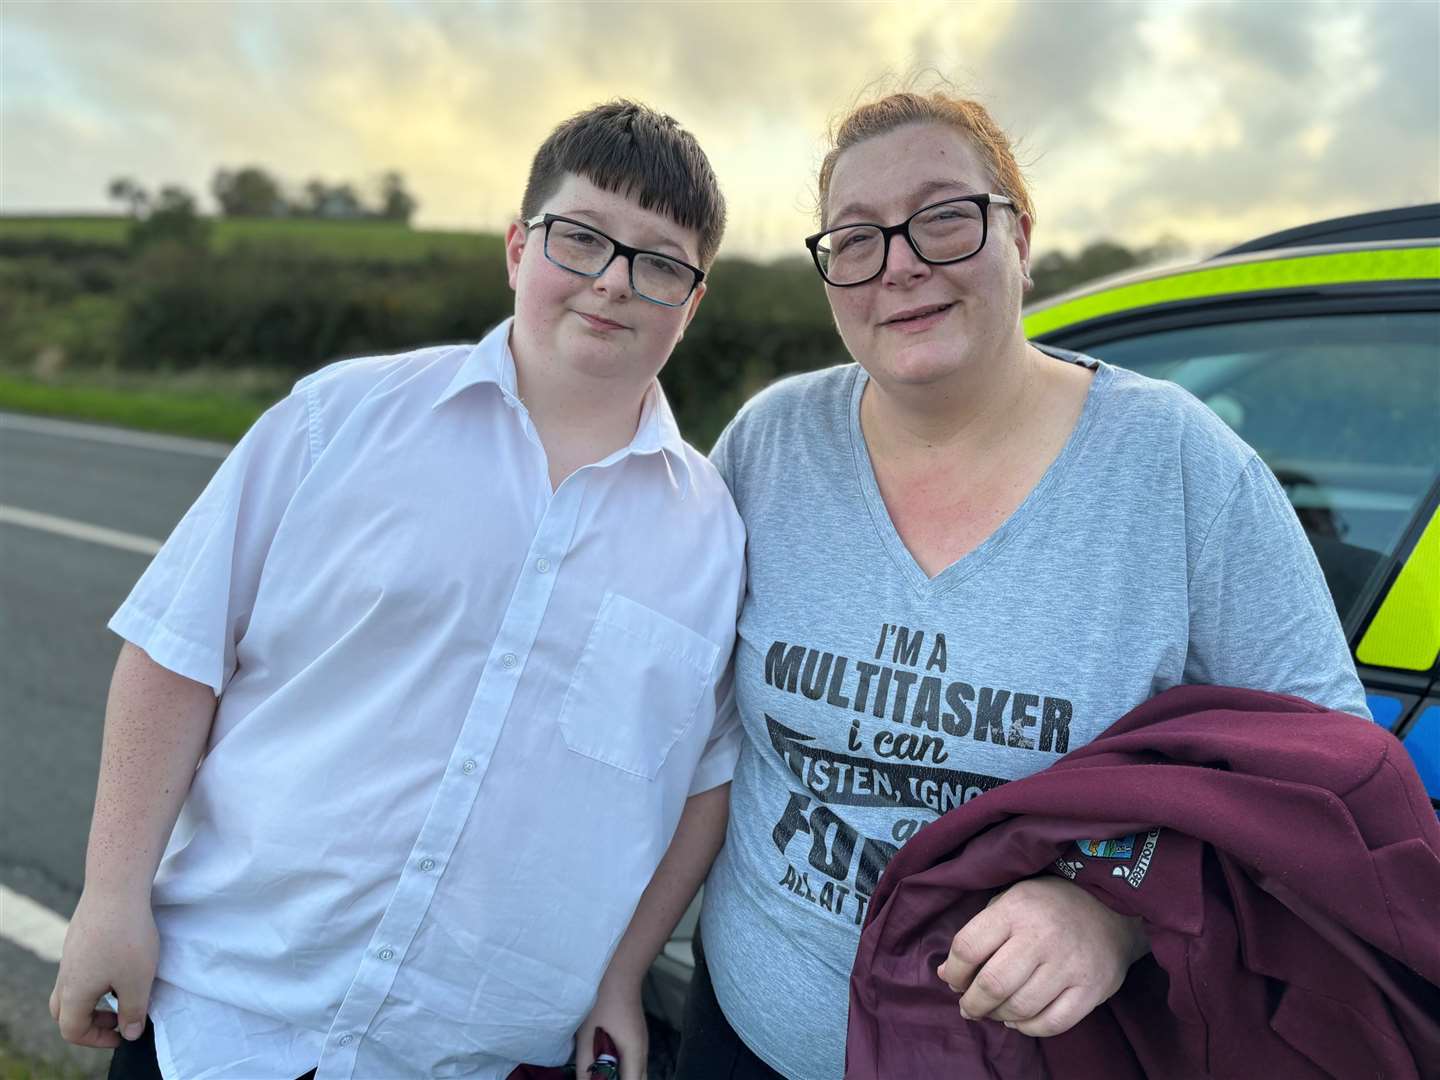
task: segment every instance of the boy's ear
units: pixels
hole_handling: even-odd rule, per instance
[[[689,326],[695,315],[706,292],[706,284],[702,282],[696,286],[695,290],[688,303],[688,308],[679,339],[683,339],[684,332]]]
[[[516,287],[519,267],[529,232],[522,223],[517,221],[510,224],[505,235],[505,249],[508,285],[513,291]]]

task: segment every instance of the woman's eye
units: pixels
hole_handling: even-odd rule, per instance
[[[859,231],[844,235],[840,238],[835,250],[840,251],[853,250],[867,243],[873,239],[873,235],[867,231]]]
[[[978,209],[974,204],[964,203],[938,207],[923,215],[921,223],[969,221],[978,219]]]

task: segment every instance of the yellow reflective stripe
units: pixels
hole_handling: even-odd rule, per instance
[[[1359,645],[1356,656],[1362,663],[1418,671],[1431,669],[1440,653],[1440,510],[1436,511]]]
[[[1126,310],[1210,296],[1371,281],[1440,278],[1440,245],[1311,255],[1194,269],[1183,273],[1123,285],[1037,310],[1023,320],[1026,337],[1036,337],[1060,328]]]

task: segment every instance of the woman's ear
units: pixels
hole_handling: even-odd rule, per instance
[[[1016,216],[1014,228],[1014,240],[1017,251],[1022,279],[1022,292],[1028,292],[1035,286],[1030,273],[1032,221],[1028,214],[1021,213]]]

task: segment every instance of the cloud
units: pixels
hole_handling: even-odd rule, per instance
[[[1158,225],[1212,247],[1324,217],[1440,198],[1440,93],[1432,50],[1440,36],[1436,8],[1428,5],[1320,5],[1310,19],[1295,19],[1289,5],[1201,5],[1185,28],[1193,46],[1165,75],[1170,91],[1186,89],[1204,108],[1189,113],[1181,103],[1175,110],[1175,138],[1143,130],[1131,131],[1119,141],[1134,165],[1116,172],[1116,185],[1100,211],[1131,237]]]
[[[1103,236],[1141,243],[1172,232],[1203,248],[1334,212],[1435,198],[1440,185],[1440,87],[1434,61],[1440,9],[1430,3],[1046,3],[570,3],[45,3],[11,2],[0,8],[0,206],[6,210],[103,208],[107,180],[123,172],[153,186],[175,181],[203,193],[217,167],[257,163],[297,184],[313,176],[361,181],[398,167],[421,202],[420,224],[496,229],[515,211],[530,156],[554,123],[602,99],[633,96],[674,114],[705,144],[732,204],[729,250],[765,256],[794,251],[811,224],[813,178],[828,121],[878,76],[933,66],[984,99],[1020,144],[1040,205],[1039,245],[1072,247]]]

